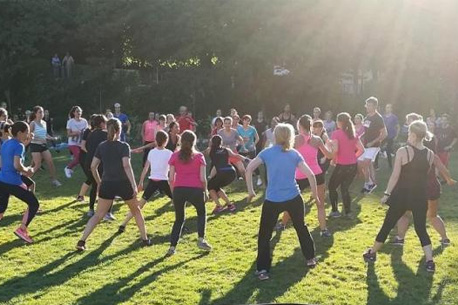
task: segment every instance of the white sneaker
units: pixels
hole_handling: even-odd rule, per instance
[[[257,186],[259,186],[257,187],[262,186],[262,181],[260,177],[258,177],[257,182]]]
[[[67,178],[71,178],[73,173],[73,170],[68,168],[69,167],[65,167],[64,169],[65,175]]]
[[[62,186],[62,184],[57,180],[53,180],[52,183],[53,186],[58,187]]]

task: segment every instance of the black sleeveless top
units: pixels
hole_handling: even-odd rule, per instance
[[[230,170],[234,170],[232,166],[229,162],[229,154],[227,149],[222,147],[211,151],[210,154],[210,158],[213,166],[216,168],[217,172],[222,171]]]
[[[169,132],[169,139],[165,148],[173,152],[175,152],[178,142],[178,135],[177,138],[177,142],[173,143],[172,140],[171,134]]]

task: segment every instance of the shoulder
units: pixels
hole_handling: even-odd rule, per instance
[[[312,135],[310,139],[310,144],[314,146],[320,146],[318,145],[323,144],[323,140],[319,137],[315,135]]]

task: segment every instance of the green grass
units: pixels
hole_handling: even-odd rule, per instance
[[[25,205],[15,199],[11,200],[6,216],[0,223],[0,304],[235,304],[269,302],[327,304],[458,304],[458,205],[456,188],[445,187],[441,202],[441,214],[445,220],[453,245],[443,251],[440,247],[438,234],[430,227],[438,270],[432,275],[424,272],[422,251],[413,229],[409,230],[403,251],[390,245],[385,245],[375,264],[368,267],[362,260],[361,254],[373,241],[387,209],[379,204],[379,196],[383,192],[389,173],[385,168],[379,174],[381,183],[376,194],[358,198],[357,192],[362,183],[356,180],[353,186],[355,220],[339,219],[329,221],[329,228],[335,233],[331,239],[321,239],[318,233],[315,207],[311,206],[305,219],[313,233],[321,263],[311,271],[305,268],[295,232],[292,228],[273,236],[272,244],[275,248],[270,281],[260,282],[254,277],[258,226],[263,193],[259,190],[257,201],[249,206],[245,202],[245,189],[242,183],[236,182],[229,195],[240,209],[234,214],[210,215],[214,203],[207,203],[208,211],[207,237],[215,249],[209,254],[202,253],[196,246],[196,214],[194,208],[187,208],[187,225],[191,232],[183,236],[174,257],[164,258],[174,217],[173,209],[168,199],[161,198],[147,204],[144,210],[148,230],[154,241],[153,247],[140,248],[136,226],[132,220],[124,234],[116,235],[117,228],[128,207],[120,202],[114,206],[118,220],[112,223],[101,223],[88,240],[89,251],[76,254],[74,247],[85,226],[87,205],[73,201],[84,178],[79,167],[71,180],[65,179],[62,168],[69,159],[62,153],[55,158],[63,186],[57,189],[51,187],[46,172],[41,171],[35,178],[38,184],[37,193],[44,211],[31,223],[30,232],[35,241],[33,245],[25,245],[13,235],[13,231],[19,224]],[[454,176],[458,177],[458,159],[456,155],[451,166]],[[135,173],[140,175],[137,155]]]

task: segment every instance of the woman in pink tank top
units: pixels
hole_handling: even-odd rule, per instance
[[[315,175],[317,183],[318,195],[320,202],[317,202],[318,218],[322,237],[330,237],[331,235],[326,225],[325,198],[325,175],[318,163],[318,152],[321,151],[327,158],[332,159],[334,154],[326,147],[320,137],[311,134],[312,118],[308,115],[304,115],[299,118],[297,125],[297,128],[299,132],[295,139],[295,148],[303,157],[306,163]],[[296,181],[301,191],[310,186],[308,179],[300,171],[296,171]],[[290,218],[289,214],[285,211],[281,224],[278,225],[279,229],[284,229]]]

